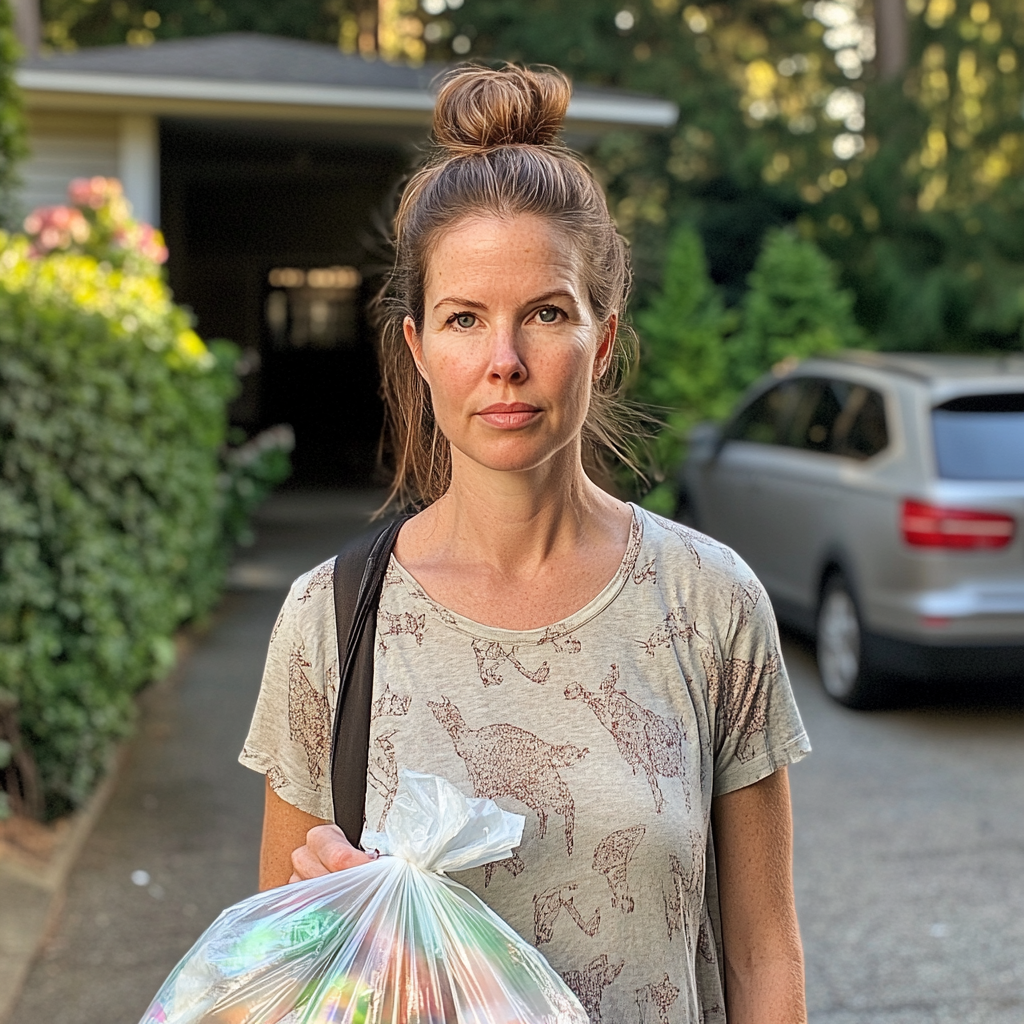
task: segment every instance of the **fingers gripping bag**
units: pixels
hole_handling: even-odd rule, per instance
[[[371,863],[253,895],[223,912],[171,973],[139,1024],[587,1024],[588,1018],[579,1001],[542,956],[469,890],[444,874],[508,858],[521,841],[524,817],[502,811],[492,800],[466,797],[441,777],[403,770],[384,833],[363,833],[363,848],[383,854]]]

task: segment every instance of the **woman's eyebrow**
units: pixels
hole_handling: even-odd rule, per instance
[[[433,308],[434,311],[444,305],[453,305],[465,308],[480,309],[486,309],[486,304],[469,299],[453,296],[449,296],[438,301]]]
[[[556,298],[566,298],[575,303],[578,300],[575,294],[568,290],[560,289],[544,293],[527,301],[524,305],[532,305]]]
[[[441,299],[432,307],[435,311],[443,305],[452,305],[469,309],[487,309],[486,303],[455,296],[449,296]],[[556,298],[567,298],[574,303],[578,301],[576,295],[570,291],[563,289],[557,289],[526,300],[522,306],[530,306]]]

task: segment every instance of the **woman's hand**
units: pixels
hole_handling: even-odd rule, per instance
[[[335,824],[317,824],[306,832],[304,845],[298,847],[291,852],[292,873],[288,883],[314,878],[369,862],[376,858],[351,845],[341,829]]]
[[[364,863],[374,858],[351,846],[341,829],[334,824],[309,814],[290,804],[275,793],[268,782],[265,787],[265,807],[260,858],[260,891],[303,879],[313,878]]]

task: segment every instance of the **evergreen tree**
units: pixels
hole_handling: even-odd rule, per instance
[[[727,371],[728,389],[734,393],[746,387],[775,365],[845,348],[863,347],[866,339],[853,318],[853,294],[837,287],[835,268],[816,246],[784,229],[769,234],[749,280],[749,287],[742,304],[742,327],[728,343]]]

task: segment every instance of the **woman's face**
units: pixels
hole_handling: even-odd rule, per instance
[[[429,385],[436,422],[452,446],[455,465],[462,456],[493,470],[522,471],[536,468],[579,438],[588,409],[593,381],[608,369],[617,321],[597,322],[586,300],[574,246],[557,226],[542,218],[524,215],[506,219],[491,215],[469,216],[445,232],[434,247],[426,274],[423,334],[418,334],[410,317],[404,322],[405,337],[421,374]]]

